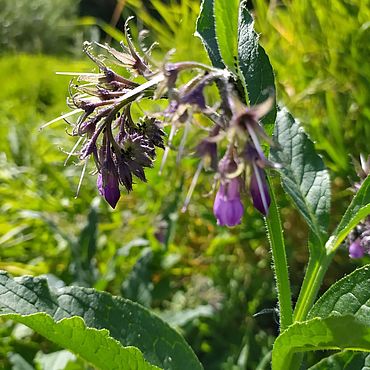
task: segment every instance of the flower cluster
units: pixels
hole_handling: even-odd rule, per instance
[[[366,254],[370,255],[370,215],[365,220],[359,223],[349,234],[346,241],[350,257],[354,259],[361,258]],[[354,189],[357,190],[360,188],[361,184],[366,177],[370,174],[370,157],[369,155],[367,161],[361,154],[360,158],[360,162],[354,160],[356,170],[358,175],[360,179],[360,182],[354,184]]]
[[[200,159],[199,169],[209,168],[215,171],[215,178],[218,188],[214,203],[214,213],[219,225],[234,226],[241,222],[244,210],[241,196],[245,192],[247,183],[254,207],[266,216],[271,203],[264,168],[278,166],[267,160],[260,143],[261,139],[271,144],[271,140],[265,133],[259,121],[271,108],[274,100],[270,97],[262,105],[247,107],[242,103],[236,91],[234,78],[230,72],[194,62],[163,63],[157,67],[151,60],[150,49],[140,45],[140,53],[134,46],[126,23],[125,27],[126,45],[122,43],[119,51],[107,45],[85,43],[84,50],[87,55],[96,65],[99,71],[95,73],[83,73],[71,81],[69,105],[81,116],[73,124],[72,135],[80,137],[74,153],[84,162],[92,156],[96,165],[98,191],[114,209],[120,197],[122,187],[128,191],[132,190],[135,178],[146,182],[145,168],[152,167],[156,154],[156,147],[166,150],[163,156],[165,160],[174,135],[184,124],[192,122],[194,112],[200,113],[208,118],[209,126],[202,128],[206,134],[195,147],[195,153]],[[134,119],[133,106],[143,99],[155,100],[160,98],[168,99],[168,107],[162,112],[153,112],[138,119]],[[212,107],[208,106],[204,91],[210,84],[217,84],[220,94],[220,102]],[[179,86],[179,75],[185,71],[190,78],[187,83]],[[163,129],[166,125],[171,126],[166,146],[164,141],[165,133]],[[112,65],[117,65],[126,71],[118,73]],[[192,183],[191,189],[195,188],[199,170]],[[187,203],[191,196],[192,189],[187,196]]]

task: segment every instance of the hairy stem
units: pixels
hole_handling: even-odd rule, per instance
[[[277,290],[279,306],[280,322],[280,332],[284,331],[293,321],[293,316],[291,298],[291,293],[287,261],[284,241],[282,231],[282,227],[273,189],[270,185],[271,203],[268,216],[266,218],[266,225],[272,253],[274,268]]]

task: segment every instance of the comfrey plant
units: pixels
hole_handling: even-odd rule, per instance
[[[140,46],[141,54],[137,51],[131,39],[127,21],[125,31],[127,45],[121,43],[121,52],[106,45],[85,43],[84,50],[87,55],[98,67],[97,73],[82,74],[71,81],[69,104],[76,112],[81,114],[76,123],[72,124],[72,135],[80,137],[72,154],[78,155],[81,160],[86,161],[93,156],[97,173],[97,185],[99,192],[114,209],[120,197],[122,188],[129,192],[133,189],[134,178],[146,182],[145,168],[153,166],[157,148],[165,149],[164,159],[178,129],[191,122],[195,113],[200,113],[209,119],[209,126],[203,128],[205,136],[195,147],[196,154],[200,159],[200,167],[207,166],[216,171],[215,180],[220,183],[214,206],[214,212],[219,225],[235,226],[240,223],[243,213],[241,197],[246,179],[249,178],[249,189],[254,205],[263,215],[267,215],[270,202],[264,167],[279,167],[266,158],[260,143],[261,139],[271,144],[272,142],[258,121],[269,112],[273,105],[273,98],[269,97],[261,104],[249,107],[243,104],[236,90],[236,78],[230,71],[193,62],[165,63],[158,66],[150,62],[150,50]],[[144,99],[163,99],[167,99],[169,103],[165,111],[145,115],[135,122],[131,115],[132,106]],[[207,105],[204,89],[211,84],[215,84],[219,87],[221,102],[212,108]],[[190,70],[194,73],[188,82],[177,87],[180,74]],[[163,127],[167,124],[171,127],[167,147],[165,148]],[[112,62],[124,68],[128,78],[113,70]],[[98,49],[94,56],[94,45]],[[186,201],[190,201],[191,191]]]
[[[131,192],[135,179],[146,181],[145,169],[152,166],[158,148],[164,149],[163,166],[176,133],[183,127],[184,136],[194,120],[194,113],[203,115],[208,123],[197,127],[205,134],[193,148],[200,161],[185,201],[185,209],[202,168],[214,169],[215,195],[213,211],[218,224],[231,227],[242,222],[245,194],[249,192],[253,205],[264,216],[272,253],[277,294],[280,332],[273,346],[271,364],[273,370],[305,369],[304,354],[308,351],[329,349],[339,351],[315,365],[310,369],[329,369],[334,364],[357,367],[368,362],[366,352],[370,352],[370,268],[366,265],[340,280],[317,300],[318,293],[325,274],[336,252],[346,240],[351,257],[358,258],[369,252],[370,191],[369,162],[362,160],[361,183],[356,184],[356,194],[336,229],[329,233],[330,193],[330,179],[321,157],[317,155],[313,144],[299,124],[285,108],[277,109],[273,92],[274,78],[272,68],[253,28],[253,20],[244,1],[231,0],[203,0],[196,30],[208,53],[212,66],[189,61],[172,63],[167,60],[157,65],[151,59],[150,48],[135,47],[126,24],[126,42],[119,51],[107,45],[85,43],[84,49],[87,55],[96,65],[96,73],[80,74],[71,82],[69,104],[74,110],[61,118],[81,114],[72,127],[72,134],[79,138],[72,152],[85,162],[92,157],[95,163],[98,191],[114,209],[123,191]],[[75,352],[97,367],[103,369],[202,369],[202,365],[181,335],[142,307],[132,302],[90,289],[71,286],[51,292],[43,280],[27,277],[17,281],[3,273],[0,277],[1,315],[24,323],[60,345]],[[292,297],[285,246],[279,212],[270,176],[270,168],[279,175],[284,189],[302,215],[309,228],[308,248],[310,256],[301,288],[297,297]],[[137,119],[133,116],[134,105],[143,100],[167,99],[168,103],[164,110],[150,112]],[[219,90],[219,102],[212,106],[208,103],[206,89],[212,84]],[[182,155],[184,139],[177,150]],[[165,135],[164,126],[169,126],[169,135]]]

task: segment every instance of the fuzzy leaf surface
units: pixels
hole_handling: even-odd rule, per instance
[[[309,370],[370,370],[370,354],[364,353],[359,353],[348,351],[344,351],[330,356],[322,360],[315,365],[309,368]]]
[[[17,317],[25,317],[35,313],[37,318],[42,313],[50,316],[51,323],[57,323],[75,316],[81,317],[61,325],[79,325],[83,324],[88,328],[100,330],[107,329],[103,332],[108,338],[108,330],[110,336],[124,346],[131,346],[136,347],[141,351],[148,362],[164,369],[183,369],[183,365],[187,364],[189,368],[197,370],[203,368],[191,349],[180,334],[173,329],[159,318],[141,306],[128,300],[112,296],[110,294],[92,289],[74,286],[62,288],[55,291],[50,290],[45,280],[26,276],[19,279],[14,279],[4,272],[0,272],[0,315],[7,315]]]
[[[259,44],[259,37],[254,28],[254,21],[252,16],[247,9],[247,2],[244,0],[240,6],[239,17],[238,40],[238,54],[239,74],[244,86],[245,92],[248,97],[249,102],[251,106],[259,104],[266,100],[270,93],[275,91],[274,74],[269,59],[264,50]],[[274,103],[271,111],[266,115],[262,121],[263,123],[271,126],[275,123],[276,113],[276,107]]]
[[[355,315],[357,319],[370,326],[370,265],[365,266],[357,269],[334,284],[322,295],[312,308],[308,315],[308,319],[311,319],[315,317],[320,317],[324,318],[334,314],[342,315],[351,314]]]
[[[284,370],[290,367],[287,365],[290,364],[294,353],[316,350],[348,350],[370,352],[370,326],[362,322],[352,315],[338,316],[331,316],[324,318],[316,318],[302,322],[296,322],[279,335],[274,344],[272,355],[272,368],[275,370]]]
[[[1,317],[8,318],[28,326],[40,334],[57,344],[74,352],[93,365],[102,370],[120,369],[124,363],[127,370],[139,369],[146,370],[154,370],[159,368],[146,362],[141,352],[136,347],[124,347],[116,340],[109,336],[109,331],[105,329],[98,330],[93,328],[87,328],[82,318],[77,316],[76,317],[66,318],[56,322],[50,315],[43,313],[37,313],[29,315],[9,314],[2,314]]]
[[[278,112],[274,132],[274,139],[277,145],[270,150],[270,159],[282,165],[280,172],[284,189],[289,194],[296,206],[303,216],[314,234],[322,246],[325,240],[329,220],[330,204],[330,181],[329,174],[324,165],[322,158],[316,153],[313,142],[312,142],[299,124],[285,108]]]
[[[202,42],[206,49],[210,59],[213,66],[219,68],[224,68],[216,36],[216,29],[214,11],[214,0],[202,0],[200,9],[200,13],[197,20],[196,26],[196,30],[195,35],[200,38]]]
[[[235,73],[237,73],[238,67],[237,65],[238,61],[238,22],[239,0],[214,0],[214,12],[216,36],[221,56],[224,63],[229,69]]]

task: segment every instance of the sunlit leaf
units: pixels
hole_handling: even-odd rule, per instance
[[[286,370],[291,362],[294,353],[316,350],[323,350],[334,349],[343,350],[347,349],[361,351],[370,351],[370,326],[360,321],[352,315],[338,316],[330,316],[326,318],[315,318],[308,321],[300,322],[296,322],[283,332],[276,340],[274,344],[272,356],[272,368],[275,370]]]
[[[237,74],[238,66],[238,22],[239,0],[214,0],[214,13],[216,37],[224,65]]]
[[[370,370],[370,354],[346,351],[329,356],[315,365],[309,368],[309,370]]]
[[[43,313],[35,313],[30,315],[8,314],[1,314],[2,317],[14,320],[28,326],[45,337],[61,346],[69,349],[100,369],[105,370],[116,368],[120,368],[124,362],[129,370],[133,370],[139,368],[145,370],[153,370],[158,368],[147,363],[139,350],[134,347],[124,347],[116,340],[109,336],[108,330],[102,329],[88,328],[81,317],[75,317],[65,318],[57,321],[47,314]]]
[[[322,247],[325,240],[329,220],[330,204],[330,181],[329,174],[325,166],[321,157],[316,153],[313,142],[309,138],[300,125],[285,108],[278,112],[274,133],[274,138],[276,145],[271,148],[270,154],[270,158],[274,161],[281,164],[280,172],[283,186],[286,191],[291,197],[297,208],[301,213],[312,231],[320,242]]]
[[[213,65],[218,68],[223,68],[224,66],[220,52],[216,36],[216,30],[214,12],[214,0],[203,0],[201,4],[200,14],[197,20],[196,26],[196,30],[195,35],[199,37],[202,41],[208,53],[210,59]]]
[[[331,286],[319,299],[308,314],[308,319],[311,319],[315,317],[326,317],[332,314],[342,314],[340,315],[353,314],[359,320],[370,326],[370,293],[369,289],[370,285],[370,265],[366,265],[365,267],[359,268],[350,274],[346,276]]]
[[[111,361],[115,361],[114,353],[122,359],[127,358],[122,363],[133,361],[137,364],[145,364],[140,350],[148,362],[167,369],[180,369],[185,362],[192,369],[202,369],[201,365],[191,349],[182,337],[159,318],[137,304],[133,302],[90,289],[78,287],[67,287],[52,292],[43,279],[28,277],[13,279],[3,272],[0,276],[0,314],[29,326],[36,331],[69,350],[79,354],[88,361],[107,369],[120,368],[112,365]],[[132,346],[140,349],[125,348],[121,346]],[[86,348],[82,346],[86,342]]]
[[[274,73],[268,57],[263,49],[259,44],[259,37],[254,28],[254,21],[252,16],[247,9],[247,1],[243,1],[240,7],[238,37],[238,61],[240,70],[239,74],[244,86],[245,91],[249,101],[250,105],[255,105],[261,103],[267,99],[270,94],[275,94]],[[271,111],[264,117],[263,122],[265,124],[273,125],[276,117],[276,108],[274,103]]]

